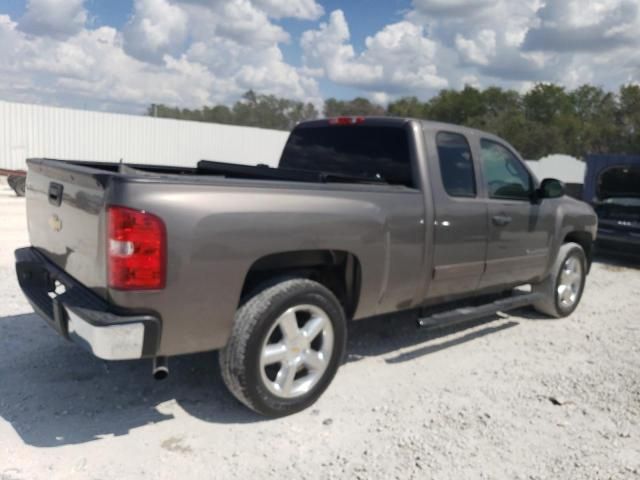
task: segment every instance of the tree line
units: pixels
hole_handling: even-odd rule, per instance
[[[451,123],[478,128],[495,134],[509,141],[525,158],[536,159],[549,154],[560,153],[581,157],[589,153],[617,153],[640,154],[640,85],[622,85],[616,93],[588,84],[572,90],[554,84],[538,84],[525,94],[497,87],[478,89],[468,86],[461,90],[444,89],[429,100],[423,101],[414,96],[401,98],[384,107],[362,97],[351,100],[326,99],[322,114],[326,117],[346,115],[386,115],[417,118]],[[300,121],[319,118],[321,114],[313,104],[248,91],[232,106],[219,105],[197,109],[183,109],[159,105],[149,107],[148,114],[160,117],[285,130],[290,130]]]

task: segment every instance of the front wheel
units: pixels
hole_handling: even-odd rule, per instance
[[[580,301],[585,286],[587,267],[586,256],[582,247],[576,243],[565,243],[560,248],[557,257],[547,278],[538,284],[533,285],[533,292],[540,293],[543,297],[532,305],[539,312],[557,318],[566,317],[576,309]]]
[[[341,362],[346,346],[346,321],[342,307],[334,295],[321,284],[305,279],[288,279],[266,288],[244,302],[237,312],[231,337],[227,345],[220,351],[219,358],[223,380],[233,395],[252,410],[267,416],[281,416],[291,414],[306,408],[316,401],[331,382]]]

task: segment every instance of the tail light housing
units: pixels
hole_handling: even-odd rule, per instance
[[[107,248],[108,284],[110,288],[121,290],[147,290],[164,288],[166,281],[166,231],[164,223],[160,218],[148,212],[119,206],[109,206],[107,210],[107,225],[108,237]]]

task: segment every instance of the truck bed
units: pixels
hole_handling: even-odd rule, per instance
[[[282,169],[202,162],[194,168],[38,159],[30,159],[27,181],[27,214],[31,244],[55,265],[116,307],[158,311],[165,331],[159,352],[166,355],[214,349],[225,345],[248,272],[271,255],[282,252],[325,252],[331,256],[351,251],[367,268],[360,273],[362,294],[354,316],[360,318],[412,305],[424,278],[423,251],[425,232],[414,220],[424,214],[423,194],[419,189],[376,181],[345,180],[331,175],[321,176],[316,171],[303,180]],[[107,208],[111,204],[153,213],[165,222],[167,235],[167,265],[166,286],[163,290],[123,291],[109,288],[107,278]]]

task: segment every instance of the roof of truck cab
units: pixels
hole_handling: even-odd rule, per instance
[[[396,126],[406,125],[406,123],[415,122],[421,125],[423,129],[434,131],[446,131],[460,133],[468,135],[481,136],[489,139],[493,139],[508,144],[506,140],[488,132],[473,128],[449,123],[421,119],[409,117],[379,116],[368,116],[347,115],[336,117],[330,117],[314,120],[304,121],[298,124],[295,128],[319,127],[328,125],[328,121],[332,118],[340,118],[344,117],[353,118],[361,118],[365,120],[359,125]]]

